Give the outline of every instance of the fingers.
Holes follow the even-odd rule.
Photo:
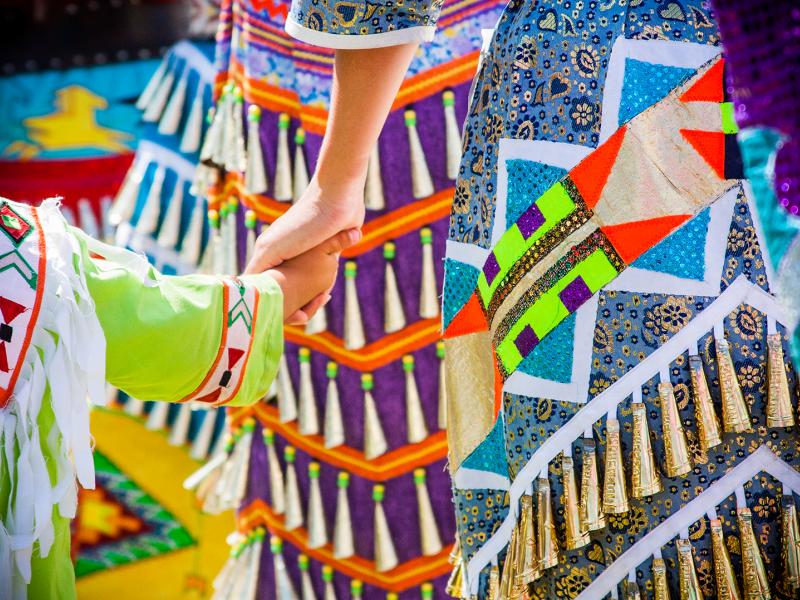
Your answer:
[[[362,236],[360,228],[352,228],[337,233],[320,244],[318,248],[321,252],[328,254],[339,254],[345,249],[359,242]]]
[[[285,321],[286,324],[293,325],[305,325],[314,315],[321,308],[332,298],[328,292],[324,292],[315,297],[307,304],[290,315]]]

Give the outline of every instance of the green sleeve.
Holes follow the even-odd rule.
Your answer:
[[[156,271],[141,255],[98,242],[77,229],[71,229],[82,247],[84,272],[106,340],[106,378],[112,385],[141,400],[178,401],[201,398],[195,394],[202,388],[230,395],[224,402],[206,401],[234,405],[250,404],[262,398],[274,378],[282,349],[283,298],[280,288],[269,275],[243,276],[237,280],[241,289],[250,288],[256,302],[236,304],[236,293],[228,292],[222,277],[199,275],[165,276]],[[223,338],[231,340],[232,325],[241,328],[241,323],[248,323],[249,344],[239,344],[247,353],[236,358],[240,375],[226,382],[213,368],[225,368],[223,362],[232,360]]]

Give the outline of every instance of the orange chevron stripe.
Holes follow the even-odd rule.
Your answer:
[[[232,79],[242,87],[245,99],[251,103],[256,103],[264,109],[276,112],[285,112],[301,120],[303,127],[308,131],[320,135],[324,134],[328,114],[327,110],[315,107],[301,106],[299,99],[295,93],[245,76],[244,67],[237,61],[232,58],[228,72],[219,73],[216,78],[214,98],[218,98],[221,89],[228,80]],[[475,75],[479,54],[477,50],[450,62],[425,71],[405,80],[391,110],[397,110],[453,86],[470,81]],[[320,67],[304,64],[305,68],[327,73],[326,67]]]
[[[248,417],[254,417],[265,427],[273,431],[292,445],[316,459],[344,470],[370,481],[383,482],[411,472],[416,468],[426,466],[447,456],[447,440],[445,431],[438,431],[419,443],[407,445],[389,452],[375,459],[370,460],[365,457],[364,453],[349,446],[341,446],[330,449],[325,447],[323,437],[319,435],[303,435],[299,431],[297,422],[285,423],[280,421],[278,410],[275,406],[262,402],[254,406],[237,409],[230,409],[231,426],[237,426]]]
[[[370,372],[399,359],[404,355],[435,343],[441,339],[440,320],[436,318],[419,321],[399,331],[384,337],[358,350],[345,350],[343,340],[328,332],[308,336],[301,327],[285,326],[284,336],[287,341],[310,348],[327,356],[338,363],[362,372]]]
[[[367,584],[381,588],[386,591],[399,593],[449,573],[452,568],[448,560],[452,546],[448,546],[435,556],[416,558],[401,564],[390,571],[383,573],[376,572],[374,562],[358,556],[342,560],[334,558],[332,545],[328,544],[322,548],[312,549],[307,546],[308,532],[302,527],[287,532],[283,524],[283,517],[275,514],[263,500],[258,499],[240,511],[237,521],[239,531],[246,532],[260,525],[265,526],[271,533],[292,544],[310,557],[327,565],[351,578],[360,580]]]
[[[362,229],[362,240],[342,253],[343,257],[350,258],[360,255],[384,243],[449,216],[451,199],[455,188],[446,188],[428,197],[402,206],[402,207],[367,222]],[[238,175],[230,174],[222,193],[209,194],[209,199],[212,205],[219,203],[222,199],[236,193],[244,205],[256,212],[257,219],[271,224],[290,207],[290,203],[277,201],[267,196],[247,194]]]

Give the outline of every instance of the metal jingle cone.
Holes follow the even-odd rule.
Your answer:
[[[668,382],[662,382],[657,385],[661,404],[662,430],[665,454],[665,467],[667,476],[672,478],[685,475],[690,472],[692,468],[687,441],[675,399],[673,385]]]
[[[750,509],[745,507],[737,509],[737,520],[739,531],[742,560],[744,599],[749,600],[767,600],[771,598],[771,594],[762,556],[752,526],[752,515]]]
[[[715,338],[715,342],[722,403],[722,409],[723,427],[726,432],[740,433],[751,429],[749,409],[743,397],[730,353],[727,341],[723,339]]]
[[[581,476],[580,516],[582,528],[587,531],[595,531],[605,528],[605,521],[602,509],[603,504],[597,464],[596,444],[594,440],[584,438],[582,442],[583,446],[583,466]]]
[[[607,419],[607,424],[605,468],[605,478],[603,494],[603,512],[609,514],[620,514],[630,511],[627,493],[623,459],[621,453],[620,430],[619,422],[615,419]]]
[[[711,448],[721,444],[721,431],[719,422],[710,392],[701,357],[697,355],[689,355],[689,365],[695,408],[695,414],[698,430],[698,436],[702,450],[707,451]]]
[[[653,457],[650,435],[647,419],[647,410],[643,402],[634,402],[631,406],[633,418],[633,447],[631,461],[631,495],[635,498],[642,498],[656,494],[662,490],[662,485],[659,473]]]
[[[718,518],[710,521],[710,525],[717,598],[721,600],[741,600],[741,596],[736,578],[733,569],[724,536],[721,522]]]
[[[679,539],[676,543],[678,554],[680,600],[703,600],[704,596],[700,587],[696,571],[691,543],[688,539]]]
[[[767,363],[768,377],[768,396],[766,422],[768,427],[781,428],[794,426],[795,422],[785,363],[781,337],[781,333],[767,334],[768,359]]]
[[[588,532],[582,525],[580,517],[578,489],[576,483],[573,460],[571,457],[562,457],[563,498],[564,512],[566,534],[566,545],[567,550],[574,550],[582,547],[588,544],[590,540]]]

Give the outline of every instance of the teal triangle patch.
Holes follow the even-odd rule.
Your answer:
[[[461,464],[461,468],[465,468],[483,471],[487,471],[508,477],[508,473],[506,463],[504,433],[502,419],[498,418],[494,426],[487,436],[478,446]]]
[[[572,368],[576,313],[572,313],[558,325],[555,329],[542,339],[539,343],[520,364],[517,370],[532,376],[562,383],[569,383],[572,378]]]
[[[705,247],[708,227],[710,219],[710,212],[707,207],[696,216],[643,255],[633,263],[634,267],[673,275],[686,279],[703,281],[705,277]]]
[[[506,229],[510,228],[517,220],[523,212],[529,208],[545,191],[567,174],[566,170],[539,162],[520,159],[506,160],[507,181],[506,204]]]
[[[695,72],[695,69],[677,67],[640,61],[632,58],[626,58],[625,69],[618,116],[620,126],[627,122],[640,113],[664,98],[680,83]]]
[[[480,271],[472,266],[447,257],[444,262],[444,270],[445,274],[443,296],[443,328],[446,329],[454,317],[467,302],[475,288]]]

